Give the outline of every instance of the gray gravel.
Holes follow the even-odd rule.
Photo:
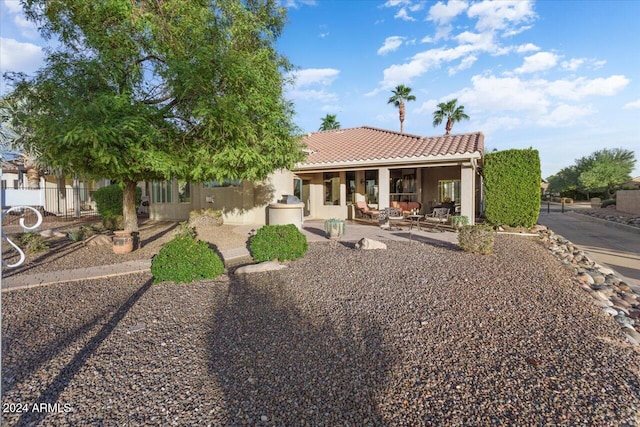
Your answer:
[[[538,241],[514,236],[497,236],[495,255],[477,256],[460,252],[455,246],[389,242],[387,251],[357,251],[343,244],[313,243],[307,256],[283,270],[185,285],[151,284],[149,275],[134,275],[98,281],[77,282],[3,293],[3,404],[60,403],[60,413],[3,414],[3,425],[187,425],[324,425],[412,425],[563,425],[640,426],[640,352],[626,343],[617,323],[593,304],[592,298],[572,282],[573,270],[561,266]]]

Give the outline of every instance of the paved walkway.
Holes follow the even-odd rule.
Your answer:
[[[103,278],[148,271],[150,270],[151,260],[141,260],[129,261],[117,264],[32,274],[20,274],[2,279],[2,291],[20,289],[64,282]],[[453,243],[457,242],[457,234],[449,231],[441,232],[419,231],[415,229],[410,231],[405,227],[397,231],[382,230],[378,226],[350,223],[347,227],[347,232],[342,241],[347,242],[355,242],[364,237],[377,240],[408,240],[442,244]],[[312,221],[305,221],[303,231],[309,242],[327,241],[323,226],[323,221]],[[249,252],[246,247],[239,247],[220,251],[225,262],[250,256]],[[259,228],[259,225],[246,226],[247,230]]]

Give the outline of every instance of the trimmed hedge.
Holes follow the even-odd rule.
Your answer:
[[[210,248],[208,243],[194,238],[189,233],[181,233],[170,241],[164,244],[157,255],[153,257],[151,265],[151,272],[154,278],[154,283],[169,281],[176,283],[189,283],[195,281],[215,278],[224,272],[224,264],[218,254]]]
[[[495,233],[491,226],[484,224],[480,224],[478,225],[465,225],[460,229],[458,237],[458,245],[466,252],[487,255],[493,253],[494,241],[494,235]]]
[[[299,231],[295,225],[290,224],[284,225],[266,225],[260,228],[255,235],[251,239],[249,244],[251,253],[256,262],[270,261],[276,259],[280,261],[289,260],[294,260],[305,255],[308,248],[308,243],[305,235]]]
[[[485,154],[483,172],[485,191],[485,215],[488,222],[496,227],[501,225],[531,227],[538,221],[541,198],[541,170],[538,150],[530,149],[513,149]]]

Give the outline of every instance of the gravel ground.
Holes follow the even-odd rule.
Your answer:
[[[447,425],[563,425],[640,426],[640,352],[626,343],[617,323],[595,306],[590,296],[572,283],[573,270],[562,266],[538,241],[516,236],[497,236],[494,256],[476,256],[462,252],[452,245],[389,242],[387,251],[358,251],[342,244],[312,243],[308,255],[283,270],[182,285],[166,284],[151,285],[149,274],[133,275],[98,281],[75,282],[3,293],[3,404],[26,404],[28,413],[3,413],[3,425],[163,425],[278,425],[387,425],[392,426]],[[47,403],[58,412],[32,412],[33,404]]]

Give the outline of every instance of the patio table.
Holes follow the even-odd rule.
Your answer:
[[[415,214],[409,214],[411,215],[406,215],[406,217],[409,221],[409,229],[411,232],[413,225],[417,225],[418,230],[421,231],[420,220],[425,217],[423,216],[425,215]]]

